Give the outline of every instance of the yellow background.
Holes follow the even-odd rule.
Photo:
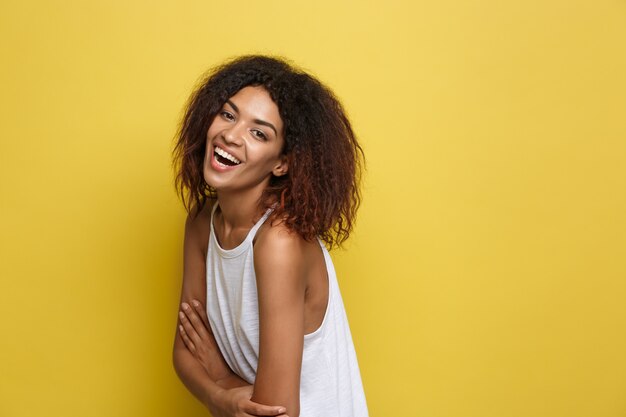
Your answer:
[[[287,56],[325,81],[344,102],[366,152],[368,165],[358,226],[345,251],[333,251],[372,416],[461,417],[626,417],[626,3],[622,1],[331,1],[3,1],[0,6],[0,189],[0,416],[200,416],[207,415],[176,378],[170,359],[179,296],[184,212],[174,193],[170,165],[172,139],[184,104],[195,82],[206,69],[236,54],[261,52]]]

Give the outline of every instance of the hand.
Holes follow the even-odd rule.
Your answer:
[[[209,411],[216,417],[245,417],[270,416],[289,417],[285,414],[286,408],[278,406],[268,406],[256,403],[250,400],[253,392],[253,385],[246,386],[223,390],[218,395],[218,402],[214,404],[214,408],[209,407]]]
[[[219,349],[215,346],[211,347],[212,337],[205,309],[199,301],[193,300],[192,307],[186,303],[182,303],[182,310],[179,314],[180,320],[179,330],[184,343],[187,348],[209,374],[210,364],[212,349]],[[209,409],[214,417],[237,417],[260,416],[274,416],[289,417],[284,414],[286,409],[280,406],[269,406],[256,403],[250,400],[253,392],[253,386],[248,384],[244,386],[220,390],[216,404],[208,404]]]
[[[181,337],[186,347],[201,364],[206,371],[210,373],[209,368],[210,354],[211,344],[210,331],[207,314],[201,303],[196,300],[192,300],[193,308],[188,303],[182,303],[182,309],[179,314],[180,320],[179,328]]]

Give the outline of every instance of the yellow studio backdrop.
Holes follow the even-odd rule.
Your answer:
[[[173,190],[170,163],[171,142],[186,99],[203,71],[227,58],[246,53],[270,53],[288,57],[326,82],[344,102],[362,143],[368,161],[357,227],[345,250],[333,252],[360,365],[371,416],[446,417],[626,417],[626,3],[622,1],[330,1],[111,1],[3,1],[0,5],[0,210],[0,417],[53,416],[203,416],[207,414],[176,378],[170,359],[180,290],[184,211]]]

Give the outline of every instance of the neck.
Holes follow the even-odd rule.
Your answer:
[[[217,199],[221,213],[221,217],[223,222],[224,231],[228,233],[230,230],[239,229],[247,229],[253,226],[260,214],[258,205],[261,195],[256,193],[239,193],[217,192]]]

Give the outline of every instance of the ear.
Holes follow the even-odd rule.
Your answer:
[[[273,175],[278,177],[287,174],[288,170],[288,159],[286,155],[281,155],[279,161],[276,165],[272,171]]]

